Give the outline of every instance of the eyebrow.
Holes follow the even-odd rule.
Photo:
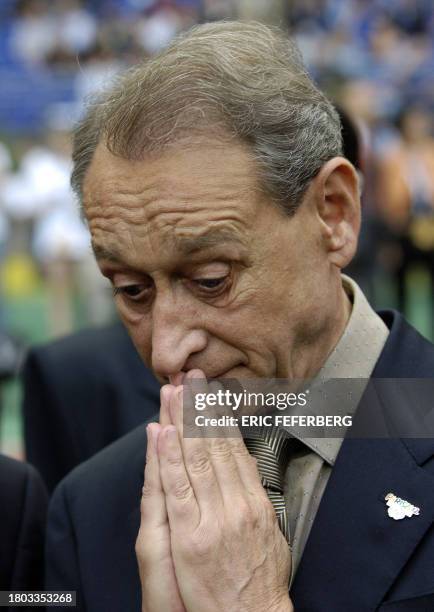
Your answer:
[[[184,255],[190,255],[204,249],[220,245],[221,243],[234,242],[241,245],[243,244],[237,234],[230,230],[226,229],[214,229],[200,236],[194,236],[190,237],[184,236],[176,238],[176,245]]]
[[[243,244],[237,235],[233,231],[226,229],[220,229],[216,230],[212,230],[207,233],[200,236],[192,236],[190,237],[184,236],[176,238],[176,247],[181,251],[184,256],[191,255],[205,249],[220,245],[220,244],[230,242],[237,243],[241,245]],[[103,259],[115,264],[124,263],[124,259],[116,249],[109,248],[93,243],[91,244],[94,255],[97,260]]]
[[[99,260],[103,259],[109,261],[113,263],[123,263],[123,260],[120,254],[114,249],[107,248],[103,246],[97,244],[91,243],[92,250],[96,259]]]

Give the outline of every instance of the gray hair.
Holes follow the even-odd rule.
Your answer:
[[[148,152],[158,151],[187,137],[195,136],[236,139],[246,144],[258,169],[261,188],[290,214],[295,212],[309,183],[326,161],[342,153],[342,143],[340,119],[332,104],[315,85],[307,73],[296,44],[283,31],[255,22],[223,21],[199,25],[180,35],[161,53],[136,65],[119,76],[111,86],[90,103],[74,134],[72,187],[80,199],[84,178],[98,144],[103,141],[111,153],[132,160],[139,160]]]

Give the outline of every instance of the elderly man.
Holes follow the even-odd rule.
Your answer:
[[[273,458],[284,474],[273,495],[265,489],[263,457],[239,438],[190,438],[182,436],[182,392],[191,377],[206,390],[209,379],[310,379],[316,377],[431,377],[434,370],[434,349],[395,312],[374,313],[356,284],[340,273],[355,254],[360,223],[359,184],[353,165],[341,155],[341,126],[334,108],[308,77],[294,44],[283,34],[258,24],[222,22],[200,26],[183,35],[158,56],[128,71],[90,107],[75,134],[73,185],[81,199],[101,272],[111,281],[118,310],[142,358],[163,383],[160,414],[145,428],[141,426],[73,471],[57,488],[51,504],[48,533],[48,588],[77,590],[79,609],[88,611],[199,612],[244,612],[412,610],[432,609],[434,599],[434,469],[432,440],[300,439],[294,453]],[[421,512],[399,521],[390,517],[386,509],[399,498]],[[282,447],[279,428],[269,432],[267,452]],[[376,415],[391,398],[374,396],[367,407]]]

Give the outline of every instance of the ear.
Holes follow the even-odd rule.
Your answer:
[[[342,269],[348,265],[354,256],[356,250],[361,221],[359,182],[357,173],[353,165],[346,159],[342,157],[337,157],[328,161],[321,169],[314,181],[316,213],[319,217],[322,236],[331,263]]]

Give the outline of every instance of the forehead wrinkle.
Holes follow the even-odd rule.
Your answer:
[[[87,214],[97,214],[105,218],[119,217],[134,220],[143,215],[145,207],[149,204],[154,201],[155,197],[153,193],[145,194],[149,190],[133,191],[129,192],[112,189],[96,193],[93,198],[91,197],[84,199],[84,209]]]
[[[236,191],[232,190],[222,194],[221,188],[215,190],[205,190],[198,192],[196,188],[184,193],[175,190],[170,193],[159,192],[158,197],[154,199],[145,206],[145,213],[147,221],[151,222],[158,216],[171,213],[181,215],[199,213],[203,212],[209,214],[226,212],[230,215],[241,217],[242,213],[240,209],[240,205],[247,204],[255,202],[250,189]]]
[[[155,216],[146,226],[146,232],[151,238],[155,238],[166,243],[169,248],[178,247],[179,251],[187,254],[204,248],[214,246],[218,243],[231,241],[245,244],[246,232],[249,225],[238,209],[224,210],[204,209],[202,208],[195,212],[205,212],[206,216],[188,213],[186,214],[164,211]]]
[[[98,227],[105,230],[110,231],[111,222],[114,220],[127,226],[132,225],[138,225],[145,222],[145,217],[143,209],[133,209],[123,206],[104,206],[92,207],[86,207],[85,214],[91,229]]]

